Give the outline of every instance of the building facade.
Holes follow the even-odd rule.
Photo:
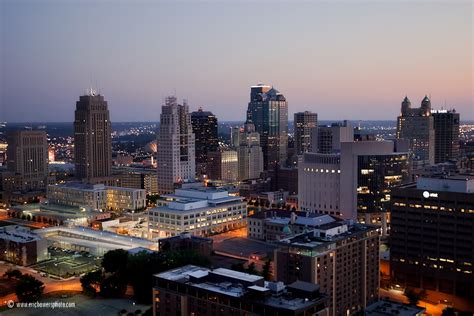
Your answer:
[[[173,192],[176,183],[194,182],[196,172],[195,161],[195,137],[192,131],[191,119],[187,103],[183,101],[183,105],[178,104],[176,97],[170,96],[166,98],[165,103],[162,107],[162,112],[160,116],[160,126],[157,141],[157,160],[158,194],[164,194]]]
[[[216,117],[211,111],[203,111],[201,107],[199,110],[191,113],[192,130],[195,136],[195,152],[197,176],[208,174],[206,170],[208,160],[207,157],[208,152],[213,152],[217,151],[219,146],[218,139],[218,122]]]
[[[410,141],[410,148],[413,154],[414,161],[415,161],[422,165],[433,164],[435,160],[435,137],[434,120],[431,114],[431,102],[429,98],[425,96],[419,108],[411,108],[411,102],[406,96],[401,105],[401,114],[397,120],[397,139],[405,139]]]
[[[264,168],[266,170],[272,169],[275,165],[283,165],[287,159],[288,141],[288,104],[285,97],[277,90],[270,86],[261,84],[251,87],[250,97],[250,101],[248,105],[247,116],[247,122],[255,124],[255,131],[259,133],[260,137],[260,144],[263,150]]]
[[[472,301],[474,297],[474,278],[473,274],[474,254],[474,177],[470,175],[454,175],[456,176],[425,177],[419,178],[416,184],[409,184],[392,190],[391,246],[390,263],[392,280],[403,287],[414,287],[468,298]]]
[[[308,153],[304,155],[299,167],[299,206],[301,211],[307,211],[338,216],[345,219],[359,219],[360,222],[381,225],[383,234],[388,233],[390,191],[394,187],[411,181],[411,174],[409,153],[396,151],[395,143],[391,141],[362,141],[358,142],[343,142],[339,145],[341,153],[326,154]]]
[[[205,316],[252,315],[261,315],[276,316],[280,315],[295,316],[328,316],[326,305],[327,298],[320,294],[318,285],[298,281],[286,286],[281,282],[265,282],[263,277],[223,268],[219,268],[212,270],[192,265],[188,265],[179,268],[161,273],[154,276],[155,285],[153,289],[153,315],[170,316],[180,315],[184,316],[195,315]]]
[[[75,168],[75,174],[78,179],[85,179],[88,181],[94,178],[102,178],[111,176],[112,158],[111,124],[109,114],[108,105],[103,96],[91,89],[88,94],[81,96],[76,105],[74,127],[74,146]]]
[[[276,280],[289,283],[299,280],[320,285],[320,292],[329,296],[329,315],[352,315],[362,311],[369,305],[378,300],[379,282],[379,235],[374,227],[344,221],[329,223],[321,226],[310,232],[281,240],[279,244],[279,248],[275,250],[274,257]]]
[[[15,130],[7,132],[7,139],[8,143],[7,152],[7,167],[10,172],[10,178],[15,178],[14,186],[26,191],[33,190],[44,190],[47,184],[48,170],[48,145],[46,132],[38,130]]]
[[[433,117],[435,133],[435,163],[442,163],[448,161],[457,160],[459,157],[460,143],[459,135],[460,137],[460,114],[453,110],[432,110],[431,113]]]
[[[263,153],[262,148],[260,145],[260,135],[255,130],[254,124],[247,122],[243,130],[239,130],[238,133],[234,133],[233,140],[236,144],[236,148],[238,156],[238,179],[241,180],[256,179],[260,177],[264,169]]]
[[[303,233],[305,233],[322,225],[335,222],[339,220],[328,215],[312,214],[304,212],[296,212],[278,209],[280,210],[264,210],[256,213],[248,217],[247,234],[248,238],[266,241],[277,241]]]
[[[239,164],[238,159],[238,153],[234,150],[230,150],[223,149],[213,152],[208,152],[207,156],[208,164],[207,162],[208,179],[214,180],[235,181],[238,179]]]
[[[346,121],[340,123],[334,123],[329,126],[318,126],[318,128],[312,130],[313,133],[312,138],[313,145],[312,143],[313,152],[316,152],[326,154],[336,153],[340,151],[340,146],[342,142],[352,142],[354,139],[354,128]]]
[[[146,206],[146,194],[145,190],[120,187],[108,186],[101,184],[67,183],[65,184],[49,185],[47,195],[49,202],[55,204],[81,207],[90,210],[109,210],[113,211],[136,210],[144,209]]]
[[[312,136],[316,128],[317,130],[317,113],[314,113],[307,111],[303,112],[298,112],[294,114],[295,144],[296,154],[301,156],[303,153],[312,151]]]
[[[184,232],[189,232],[194,235],[199,236],[207,236],[217,232],[222,232],[246,226],[246,219],[247,215],[246,204],[240,197],[230,196],[227,191],[219,189],[202,187],[194,187],[196,188],[176,189],[174,194],[163,195],[158,207],[148,210],[148,221],[149,229],[153,235],[161,237],[175,236]]]
[[[47,241],[25,227],[13,225],[11,226],[0,227],[0,260],[9,262],[23,266],[34,264],[43,260],[49,259],[47,247]]]

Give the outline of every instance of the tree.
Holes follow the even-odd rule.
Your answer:
[[[235,263],[237,264],[232,264],[231,269],[237,271],[241,272],[245,272],[246,271],[243,263]]]
[[[38,300],[41,296],[44,290],[44,284],[29,274],[24,274],[19,277],[19,281],[15,288],[15,292],[20,302],[29,302]]]
[[[120,249],[115,249],[117,250],[113,250],[106,252],[102,260],[102,267],[104,268],[105,272],[114,273],[116,272],[125,270],[128,260],[128,253],[126,250]]]
[[[266,281],[271,281],[271,260],[269,257],[265,262],[265,263],[262,268],[262,275]]]
[[[127,282],[120,275],[116,273],[106,278],[101,282],[100,291],[101,295],[105,297],[112,298],[119,297],[125,294],[127,286]]]
[[[101,282],[102,282],[104,278],[103,274],[101,270],[95,270],[97,271],[92,271],[85,274],[80,280],[83,290],[84,294],[94,297],[96,296],[97,292],[100,288]]]
[[[404,295],[406,296],[409,302],[409,304],[414,305],[416,306],[420,300],[421,300],[427,297],[425,290],[417,291],[413,289],[408,288],[406,289],[405,290]]]
[[[250,274],[257,274],[256,266],[254,262],[251,262],[248,266],[246,272]]]
[[[6,271],[3,276],[4,278],[13,279],[11,278],[18,279],[22,276],[22,273],[17,269],[10,269]]]

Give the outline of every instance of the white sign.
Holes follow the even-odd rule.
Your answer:
[[[424,191],[423,193],[423,197],[426,198],[434,197],[438,197],[438,193],[431,193],[427,191]]]

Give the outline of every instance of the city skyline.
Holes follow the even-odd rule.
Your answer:
[[[394,120],[399,114],[403,96],[408,95],[414,106],[418,106],[426,93],[430,95],[434,108],[455,108],[463,120],[474,120],[472,80],[472,3],[465,1],[450,3],[431,3],[424,1],[391,3],[305,2],[295,6],[285,2],[260,6],[256,3],[207,2],[203,3],[138,2],[135,6],[125,2],[115,5],[105,2],[94,3],[93,9],[78,2],[57,2],[3,1],[1,5],[1,96],[0,121],[29,122],[67,122],[73,120],[72,112],[77,96],[92,85],[109,100],[112,122],[135,121],[158,121],[161,106],[166,96],[174,94],[180,99],[187,98],[192,112],[200,107],[213,112],[221,121],[237,120],[244,121],[249,87],[260,82],[274,86],[284,92],[288,102],[290,119],[297,112],[308,110],[318,113],[321,120],[347,119]],[[266,16],[283,16],[279,19],[261,19]]]

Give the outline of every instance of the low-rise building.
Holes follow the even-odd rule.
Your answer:
[[[93,221],[108,219],[112,216],[110,212],[102,212],[90,210],[85,210],[78,207],[64,205],[48,204],[41,204],[35,203],[33,204],[28,204],[15,206],[7,210],[7,216],[14,218],[20,218],[26,220],[44,224],[58,226],[58,225],[75,226],[89,226]]]
[[[24,266],[34,264],[39,261],[48,259],[47,243],[45,239],[42,238],[27,228],[22,226],[11,225],[11,226],[0,227],[0,260],[8,261],[15,264]]]
[[[208,315],[222,316],[235,315],[267,315],[271,316],[282,315],[313,315],[320,316],[327,315],[326,297],[320,294],[318,285],[298,281],[286,286],[281,282],[265,282],[263,277],[221,268],[212,270],[191,265],[179,268],[155,275],[155,286],[153,290],[153,315],[180,315],[184,316],[195,315],[203,316]]]
[[[80,207],[85,209],[96,210],[109,210],[113,211],[134,210],[143,209],[146,205],[146,190],[112,186],[106,186],[103,184],[89,184],[77,182],[72,182],[63,184],[49,185],[48,188],[47,196],[50,203]]]
[[[38,235],[47,240],[48,246],[56,247],[71,250],[88,252],[97,256],[102,256],[107,252],[111,250],[121,249],[128,250],[139,248],[142,248],[154,251],[158,250],[156,242],[147,239],[122,235],[111,232],[103,231],[99,231],[85,227],[69,227],[59,226],[57,227],[51,227],[38,230]]]
[[[330,222],[320,226],[312,231],[282,240],[278,242],[279,248],[274,251],[274,268],[276,280],[289,283],[299,280],[318,284],[322,292],[330,297],[329,308],[329,315],[352,315],[362,311],[369,305],[378,300],[379,282],[379,235],[375,226],[357,224],[350,220],[346,221]]]
[[[283,239],[309,231],[322,225],[338,221],[338,219],[328,215],[300,212],[295,212],[284,210],[263,210],[265,211],[258,212],[247,218],[247,234],[249,238],[267,241],[274,241]]]
[[[191,187],[189,188],[176,189],[174,194],[167,194],[162,196],[162,200],[158,201],[159,206],[148,211],[148,217],[149,229],[155,235],[161,237],[167,237],[177,235],[183,232],[188,232],[198,236],[207,236],[213,233],[236,229],[246,225],[246,219],[247,215],[246,204],[240,197],[230,196],[226,190],[206,187]]]

